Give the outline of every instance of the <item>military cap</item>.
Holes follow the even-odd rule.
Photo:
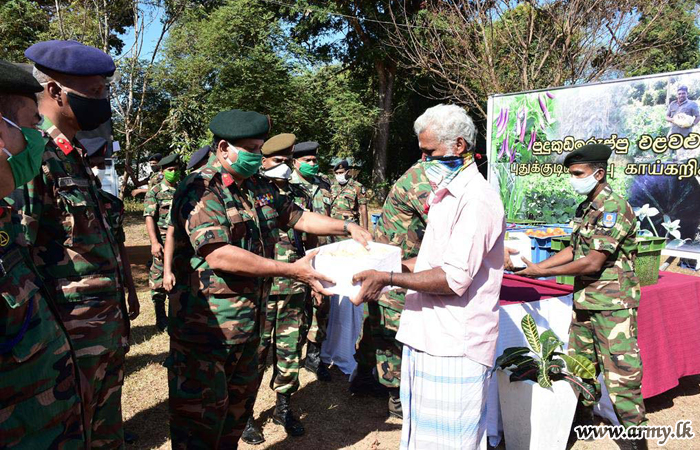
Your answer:
[[[256,112],[235,109],[218,113],[210,122],[209,128],[216,137],[232,142],[240,139],[251,138],[265,138],[270,128],[270,122],[269,117]]]
[[[319,144],[314,141],[303,142],[295,145],[293,152],[293,156],[296,158],[311,155],[316,155]]]
[[[340,159],[340,160],[336,162],[337,163],[333,166],[333,170],[336,170],[340,168],[349,169],[350,164],[349,163],[346,159]]]
[[[156,153],[152,155],[148,158],[149,163],[151,161],[160,161],[162,158],[162,154],[160,153]]]
[[[333,158],[332,158],[330,163],[331,167],[335,167],[339,162],[343,160],[343,158],[335,157]]]
[[[164,157],[159,161],[158,166],[163,167],[167,167],[177,165],[179,162],[179,155],[177,154],[171,154]]]
[[[201,148],[192,154],[187,165],[186,169],[189,170],[195,167],[207,157],[208,157],[210,150],[211,152],[211,147],[208,145]]]
[[[42,91],[44,89],[31,74],[17,65],[1,60],[0,61],[0,93],[5,94],[34,94]]]
[[[289,133],[282,133],[284,134],[279,134],[267,140],[262,147],[262,156],[271,156],[277,154],[291,154],[296,140],[296,135]]]
[[[112,76],[116,68],[113,60],[108,54],[94,47],[85,45],[73,40],[51,40],[37,43],[28,48],[25,52],[25,56],[35,64],[39,70],[43,68],[70,75],[81,76],[90,76],[95,75]]]
[[[602,163],[607,162],[613,150],[609,146],[602,144],[587,144],[573,151],[566,156],[563,163],[565,167],[570,167],[571,165],[583,163]]]
[[[106,154],[106,150],[108,142],[107,140],[101,137],[95,137],[93,138],[81,139],[80,142],[86,150],[89,157],[95,156],[99,153]]]

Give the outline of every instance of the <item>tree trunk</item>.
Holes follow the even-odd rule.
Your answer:
[[[374,141],[374,161],[372,177],[376,187],[375,191],[378,198],[383,199],[386,195],[388,191],[388,187],[386,183],[387,153],[393,104],[393,91],[396,73],[396,65],[391,61],[379,60],[375,62],[378,78],[378,97],[379,117],[377,123],[376,139]]]

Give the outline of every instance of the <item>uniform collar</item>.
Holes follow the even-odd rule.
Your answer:
[[[592,208],[597,210],[602,209],[605,202],[609,197],[612,193],[612,187],[607,183],[605,183],[603,188],[596,196],[591,202],[587,201],[587,200],[582,203],[583,209],[586,210]]]
[[[82,147],[76,138],[73,143],[45,116],[40,127],[53,141],[58,148],[67,156],[74,151],[76,147],[82,149]]]

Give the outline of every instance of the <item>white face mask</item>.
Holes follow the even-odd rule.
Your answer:
[[[345,184],[347,181],[346,174],[344,173],[342,174],[336,174],[335,177],[339,184]]]
[[[264,171],[264,176],[275,179],[282,179],[286,180],[290,179],[292,171],[288,164],[283,163],[271,168]]]
[[[595,172],[588,176],[584,178],[577,178],[573,177],[570,179],[570,183],[575,192],[581,195],[587,195],[595,188],[599,181],[595,179],[595,175],[598,171],[596,170]]]

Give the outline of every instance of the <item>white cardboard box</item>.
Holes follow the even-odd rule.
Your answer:
[[[351,239],[318,247],[319,253],[314,257],[313,264],[315,270],[333,279],[336,284],[322,283],[324,287],[334,294],[344,297],[353,298],[360,292],[361,284],[352,285],[352,277],[359,272],[371,269],[388,272],[401,272],[401,249],[395,246],[370,242],[368,251],[355,241]]]

